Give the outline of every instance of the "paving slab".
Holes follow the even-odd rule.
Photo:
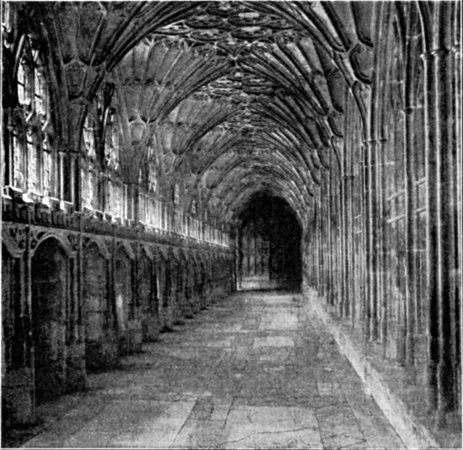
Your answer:
[[[336,343],[317,318],[307,314],[304,302],[309,301],[291,292],[241,292],[218,301],[173,332],[162,334],[157,342],[144,345],[142,353],[125,357],[118,370],[89,375],[89,392],[64,396],[53,403],[40,406],[37,413],[45,423],[38,434],[22,445],[29,448],[96,448],[294,448],[317,449],[386,447],[390,449],[405,447],[375,403],[362,389],[362,383],[344,356],[339,353]]]
[[[322,448],[321,438],[316,417],[311,409],[297,407],[248,406],[235,408],[229,414],[223,435],[227,438],[219,444],[225,449],[256,448],[280,449],[285,448]]]

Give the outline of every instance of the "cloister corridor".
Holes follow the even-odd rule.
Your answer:
[[[376,448],[439,449],[462,448],[461,336],[463,267],[462,2],[456,0],[182,1],[148,0],[114,1],[1,1],[2,97],[0,160],[1,318],[1,447],[76,448]]]
[[[119,369],[90,375],[87,392],[67,395],[40,407],[44,418],[43,431],[25,443],[24,447],[57,447],[224,448],[403,448],[403,444],[371,397],[364,393],[360,379],[318,319],[309,311],[300,294],[280,291],[244,291],[219,300],[171,333],[163,333],[156,343],[145,344],[141,353],[123,358]]]

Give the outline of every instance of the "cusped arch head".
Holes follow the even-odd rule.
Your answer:
[[[176,263],[178,263],[180,256],[179,250],[177,247],[169,246],[168,251],[168,255],[169,259],[170,259]]]
[[[156,257],[157,251],[156,253],[156,248],[146,243],[145,243],[141,245],[141,255],[145,255],[149,260],[154,261]]]
[[[120,255],[122,254],[132,261],[136,260],[136,256],[134,251],[132,247],[128,242],[124,241],[123,241],[116,247],[116,251],[115,252],[116,258]]]
[[[157,256],[165,262],[168,260],[169,256],[169,249],[168,247],[164,245],[161,245],[157,247]]]
[[[111,258],[111,254],[108,249],[106,245],[102,240],[93,238],[91,238],[85,242],[84,247],[83,249],[84,253],[88,251],[93,246],[97,247],[99,254],[108,260]]]
[[[49,240],[55,245],[61,249],[68,258],[73,257],[73,250],[69,241],[62,236],[51,233],[47,233],[43,236],[42,236],[33,249],[31,249],[31,255],[33,258],[36,254],[45,243],[50,244]]]
[[[204,267],[205,263],[205,258],[202,252],[200,252],[195,255],[196,259],[197,262],[199,266]]]
[[[183,262],[181,263],[186,263],[188,260],[187,255],[187,251],[185,249],[181,248],[178,249],[179,260]]]
[[[4,250],[11,258],[18,258],[22,257],[25,251],[25,245],[23,246],[3,229],[1,237],[2,243],[2,254]]]
[[[188,253],[188,260],[190,264],[194,267],[198,266],[199,264],[199,258],[196,252],[190,250]]]

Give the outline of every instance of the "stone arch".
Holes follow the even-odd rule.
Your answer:
[[[84,252],[86,251],[85,250],[93,245],[97,247],[100,255],[104,257],[104,258],[108,260],[111,258],[111,254],[109,251],[105,242],[100,239],[94,238],[92,238],[87,240],[84,246]]]
[[[70,299],[70,280],[69,259],[60,240],[54,237],[49,237],[40,242],[34,253],[31,264],[32,298],[32,331],[34,352],[35,386],[35,396],[37,403],[54,398],[65,391],[66,373],[66,343],[70,333],[67,324],[70,320],[70,316],[74,313]]]
[[[90,370],[114,366],[117,361],[117,346],[115,342],[114,315],[109,293],[109,287],[108,260],[102,247],[97,240],[91,240],[83,251],[83,284],[82,295],[83,317],[85,329],[85,351],[86,367]]]
[[[31,248],[30,252],[32,257],[34,256],[40,246],[46,241],[50,239],[57,241],[68,258],[73,257],[73,250],[69,240],[66,239],[65,236],[51,232],[47,232],[40,236],[40,237],[35,244]]]
[[[134,250],[132,246],[128,241],[124,240],[125,241],[122,241],[118,247],[118,249],[121,248],[123,248],[128,257],[132,260],[136,260],[136,256]]]

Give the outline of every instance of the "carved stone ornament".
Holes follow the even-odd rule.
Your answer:
[[[25,226],[21,225],[7,225],[3,224],[2,229],[2,241],[10,253],[14,256],[21,256],[26,248],[27,242],[27,231]]]

